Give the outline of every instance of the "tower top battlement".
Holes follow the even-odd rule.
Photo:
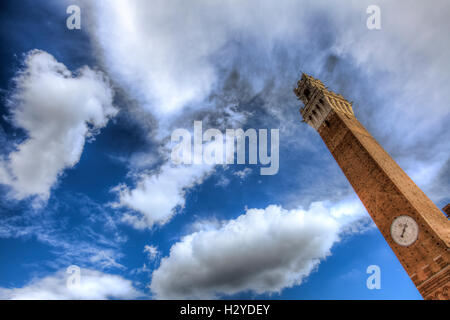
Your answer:
[[[353,113],[352,103],[348,102],[344,97],[331,91],[319,80],[307,74],[303,73],[301,78],[297,83],[297,87],[293,90],[297,97],[304,103],[304,107],[300,108],[300,112],[303,118],[303,121],[307,123],[317,130],[323,123],[326,117],[331,110],[345,114],[350,117],[354,117],[354,111]]]

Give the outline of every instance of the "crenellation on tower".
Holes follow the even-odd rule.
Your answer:
[[[357,119],[354,115],[351,103],[340,95],[328,90],[322,82],[304,73],[294,92],[305,105],[300,110],[303,120],[318,132],[377,226],[422,295],[426,299],[449,299],[450,285],[450,221],[397,164]],[[449,210],[448,205],[443,211]]]
[[[331,110],[344,114],[348,117],[354,117],[354,114],[352,106],[344,97],[329,90],[325,86],[320,80],[316,79],[309,75],[303,74],[301,80],[298,81],[297,86],[294,91],[299,100],[300,100],[306,105],[299,110],[305,122],[317,130],[324,124],[326,118]]]

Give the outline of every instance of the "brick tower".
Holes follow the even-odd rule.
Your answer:
[[[304,73],[294,92],[305,105],[300,111],[304,121],[318,132],[386,240],[424,299],[450,299],[450,222],[432,201],[427,197],[360,123],[355,117],[351,104],[340,95],[328,90],[322,82]]]

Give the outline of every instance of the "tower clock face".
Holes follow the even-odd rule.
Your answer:
[[[391,226],[391,235],[394,241],[398,244],[402,246],[408,246],[414,243],[417,239],[419,231],[418,225],[415,220],[411,217],[406,215],[402,215],[394,219]]]

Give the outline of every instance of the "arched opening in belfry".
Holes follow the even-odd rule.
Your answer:
[[[308,88],[306,88],[303,93],[308,100],[310,97],[311,92],[310,91]]]

